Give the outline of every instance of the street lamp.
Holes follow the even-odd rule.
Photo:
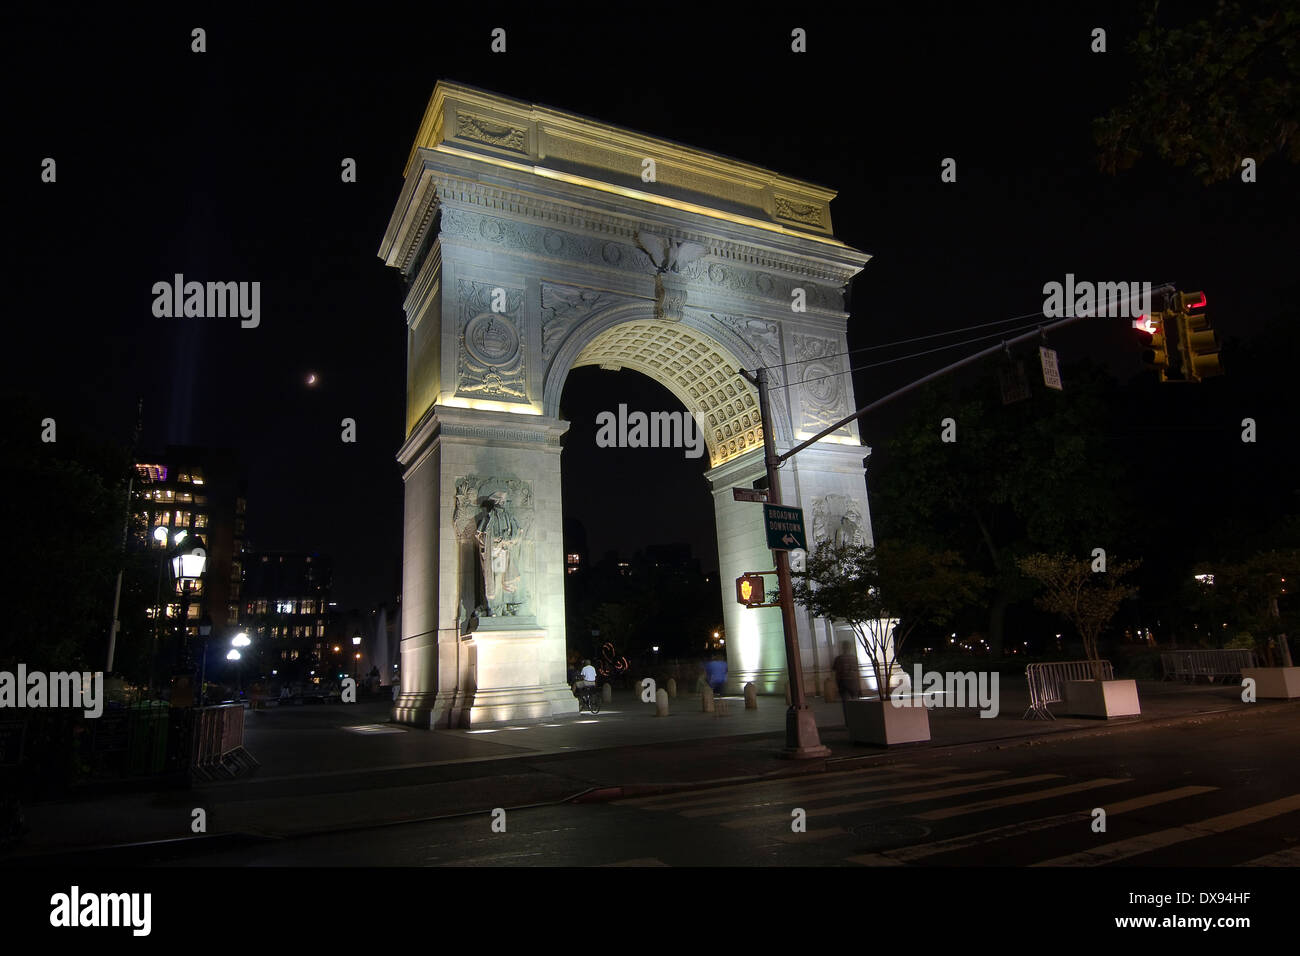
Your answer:
[[[149,685],[150,695],[154,694],[156,686],[156,666],[158,651],[159,623],[163,613],[161,598],[161,583],[168,556],[169,528],[165,525],[158,525],[154,530],[152,536],[164,549],[159,560],[154,611],[153,642],[150,663]],[[172,544],[178,545],[187,532],[179,531]]]
[[[186,542],[188,535],[183,529],[175,535],[176,546],[173,550],[171,562],[174,574],[181,591],[180,623],[181,648],[184,655],[186,669],[193,675],[192,654],[189,645],[188,623],[190,595],[206,569],[206,552],[200,539],[195,537]]]
[[[354,681],[358,680],[358,674],[359,662],[362,656],[359,648],[362,642],[362,636],[359,629],[353,632],[352,643],[354,648],[358,648],[354,655]]]

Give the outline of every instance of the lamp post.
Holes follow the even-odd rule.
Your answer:
[[[169,529],[164,525],[158,525],[153,532],[153,539],[163,546],[163,551],[159,560],[154,611],[154,623],[152,649],[150,661],[149,688],[151,698],[156,692],[156,670],[160,619],[163,615],[161,600],[161,583],[168,556]],[[186,532],[182,532],[177,536],[175,544],[179,542]]]
[[[251,640],[247,632],[241,631],[232,638],[232,647],[226,656],[227,661],[240,662],[242,655],[241,650],[250,646]],[[237,698],[242,700],[242,665],[236,665],[237,677]]]
[[[185,670],[192,675],[194,670],[191,650],[188,639],[188,616],[190,596],[194,586],[201,578],[206,566],[206,552],[200,539],[195,536],[189,544],[184,541],[190,537],[184,532],[179,532],[176,537],[178,543],[172,558],[172,568],[181,589],[180,632],[183,657]]]
[[[352,640],[354,648],[354,683],[358,678],[358,674],[359,662],[361,658],[360,646],[362,642],[362,636],[358,628],[354,633]]]

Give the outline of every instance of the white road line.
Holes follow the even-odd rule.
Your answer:
[[[954,838],[847,858],[847,861],[873,866],[906,863],[929,856],[986,844],[1068,824],[1086,824],[1090,819],[1090,810],[1084,809],[1076,812],[1012,824]],[[1116,803],[1109,804],[1105,807],[1108,817],[1127,812],[1219,789],[1211,786],[1187,786],[1167,791],[1149,794]]]
[[[688,818],[720,815],[742,809],[764,807],[776,804],[791,806],[833,798],[923,787],[941,784],[977,780],[1005,774],[1006,770],[957,773],[939,777],[914,778],[881,785],[858,785],[853,787],[830,790],[810,788],[783,794],[771,794],[749,802],[731,801],[719,806],[680,810],[679,815]]]
[[[637,858],[618,862],[598,865],[601,867],[667,867],[669,865],[655,858]]]
[[[917,819],[940,820],[996,808],[1034,802],[1094,789],[1132,782],[1132,778],[1099,778],[1092,780],[1033,792],[986,800],[960,806],[933,810],[918,815]]]
[[[1105,864],[1202,837],[1218,834],[1300,810],[1300,794],[1284,798],[1190,824],[1166,829],[1142,836],[1110,843],[1092,850],[1059,857],[1033,864],[1035,866],[1092,866]]]
[[[1295,847],[1270,854],[1237,865],[1240,866],[1268,866],[1291,867],[1300,867],[1300,847]]]
[[[892,805],[920,802],[987,790],[1038,782],[1050,779],[1060,779],[1060,774],[1040,774],[1025,777],[1005,779],[986,783],[887,797],[876,800],[815,808],[808,813],[811,819],[835,814]],[[790,820],[790,816],[788,812],[758,815],[744,820],[727,821],[723,823],[724,827],[739,829]]]
[[[650,809],[676,808],[691,805],[717,802],[737,792],[764,792],[774,788],[787,787],[806,778],[787,776],[770,780],[751,783],[743,783],[711,788],[706,791],[695,790],[683,793],[655,795],[617,800],[613,802],[621,806],[629,806]],[[836,772],[832,774],[812,774],[807,777],[822,786],[841,786],[849,779],[863,779],[866,775],[860,770]],[[930,775],[944,771],[934,768],[915,769],[909,763],[883,769],[869,774],[873,778],[878,777],[890,779],[900,775]]]

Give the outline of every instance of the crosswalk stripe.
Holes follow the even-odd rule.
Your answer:
[[[1237,865],[1242,866],[1267,866],[1290,867],[1300,867],[1300,847],[1279,851]]]
[[[1039,782],[1050,779],[1059,779],[1061,775],[1048,773],[938,790],[923,791],[919,793],[890,796],[874,800],[816,808],[810,812],[810,816],[824,816],[885,806],[925,801],[987,790]],[[791,815],[787,812],[758,815],[744,820],[725,821],[722,826],[735,829],[740,829],[789,820]]]
[[[707,791],[694,790],[683,793],[665,794],[631,798],[615,801],[618,805],[649,809],[677,808],[691,805],[718,802],[738,792],[764,792],[775,788],[788,787],[793,783],[802,782],[805,778],[784,776],[776,779],[754,783],[743,783],[708,789]],[[937,768],[914,768],[912,764],[890,766],[871,774],[872,778],[891,779],[898,776],[932,775],[941,771]],[[825,774],[809,775],[816,785],[827,786],[840,786],[848,779],[863,779],[864,771],[854,770]]]
[[[865,783],[853,787],[831,790],[809,788],[791,793],[771,794],[748,803],[729,801],[719,806],[701,807],[679,811],[679,815],[688,818],[720,815],[742,809],[766,806],[776,803],[807,802],[847,796],[907,789],[982,779],[1005,774],[1004,770],[992,770],[949,774],[941,777],[914,778],[881,785]]]
[[[1288,797],[1190,824],[1169,828],[1149,834],[1103,845],[1094,849],[1041,861],[1033,866],[1086,866],[1101,865],[1202,837],[1219,834],[1289,813],[1300,810],[1300,793]]]
[[[918,819],[933,820],[940,820],[996,808],[1034,802],[1084,791],[1131,782],[1131,778],[1099,778],[1092,780],[1043,790],[980,801],[960,806],[933,810],[918,815]]]
[[[873,866],[905,863],[932,855],[964,849],[1063,825],[1087,821],[1091,817],[1088,809],[1077,812],[1006,825],[954,838],[847,858],[847,861]],[[1105,806],[1108,817],[1216,790],[1213,786],[1186,786],[1171,790],[1147,794]]]

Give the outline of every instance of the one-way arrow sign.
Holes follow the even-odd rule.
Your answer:
[[[771,550],[806,550],[807,546],[802,509],[777,505],[764,504],[764,513],[767,543]]]

